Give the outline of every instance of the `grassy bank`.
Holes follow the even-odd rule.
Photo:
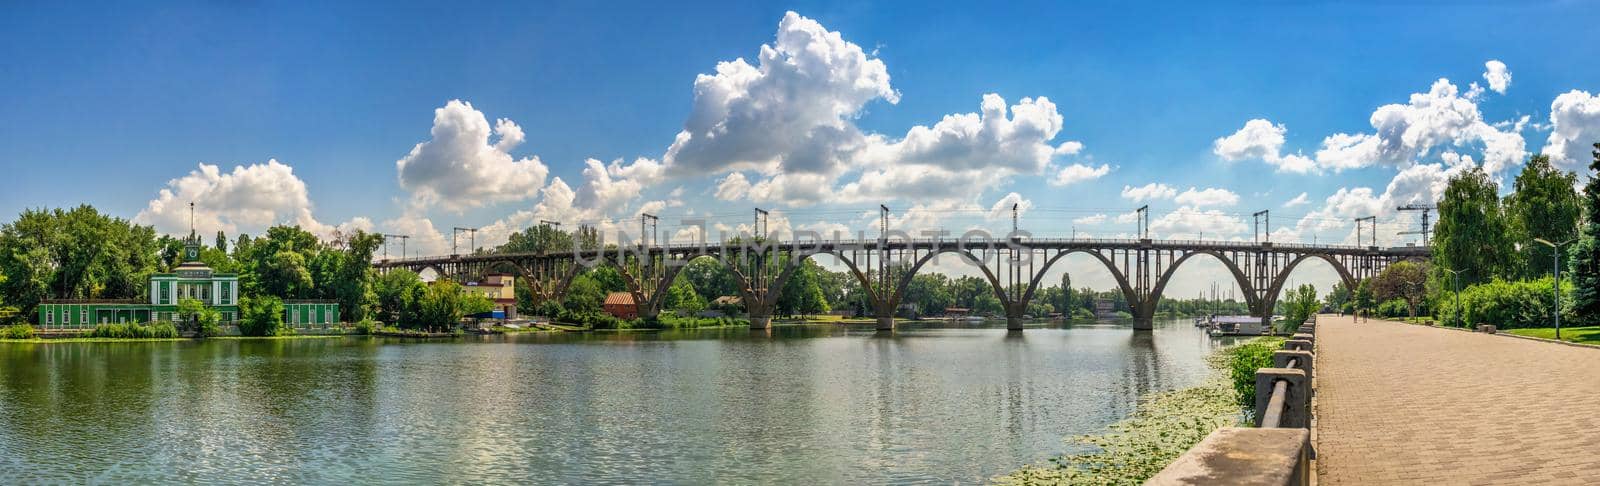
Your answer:
[[[1600,326],[1591,326],[1589,327],[1562,327],[1561,332],[1562,341],[1595,345],[1600,345]],[[1524,328],[1522,329],[1512,329],[1500,331],[1512,334],[1555,340],[1555,328]]]
[[[1179,390],[1149,394],[1141,398],[1134,412],[1127,418],[1111,425],[1105,433],[1068,438],[1069,444],[1093,447],[1090,452],[1066,455],[1050,459],[1048,463],[1030,465],[1010,474],[994,478],[994,483],[1012,485],[1140,485],[1217,428],[1238,425],[1245,420],[1242,396],[1253,388],[1253,375],[1256,368],[1270,363],[1270,350],[1280,346],[1282,340],[1277,338],[1258,338],[1247,343],[1217,350],[1207,360],[1212,372],[1202,384]],[[1249,387],[1239,377],[1248,367]],[[1265,364],[1260,360],[1263,348],[1267,350]]]

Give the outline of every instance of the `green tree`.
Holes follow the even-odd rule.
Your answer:
[[[1311,316],[1315,314],[1321,305],[1315,287],[1309,284],[1304,284],[1288,294],[1284,302],[1286,305],[1284,327],[1286,332],[1293,332]]]
[[[102,214],[90,206],[84,205],[72,209],[26,210],[15,221],[0,227],[0,273],[7,277],[0,284],[0,298],[18,307],[22,315],[32,315],[39,301],[49,298],[74,298],[135,299],[147,296],[148,276],[160,269],[158,240],[151,227],[134,225],[125,220]]]
[[[677,279],[669,288],[663,304],[665,308],[690,313],[697,312],[705,308],[705,302],[697,292],[689,281],[682,279]]]
[[[483,293],[469,290],[464,287],[458,287],[462,293],[461,304],[462,311],[464,315],[471,315],[482,314],[494,311],[495,307],[494,302],[485,295]]]
[[[580,314],[590,314],[600,312],[607,293],[592,275],[587,273],[575,277],[569,285],[562,305],[566,310]]]
[[[195,338],[203,338],[217,336],[221,334],[220,321],[221,323],[221,313],[212,307],[204,307],[196,317]]]
[[[313,298],[317,291],[312,273],[311,262],[318,261],[317,254],[324,250],[316,236],[296,226],[276,226],[269,228],[265,236],[250,240],[248,244],[235,244],[234,259],[239,262],[241,294],[248,295],[269,294],[284,298]],[[326,268],[327,258],[320,262]]]
[[[1503,213],[1498,195],[1498,187],[1481,168],[1474,168],[1451,177],[1438,207],[1439,219],[1432,240],[1432,262],[1436,269],[1453,269],[1461,272],[1461,285],[1465,286],[1487,281],[1513,273],[1514,248],[1509,225]],[[1433,278],[1444,281],[1446,272],[1435,269]]]
[[[1071,309],[1076,307],[1072,288],[1070,274],[1066,272],[1063,272],[1060,283],[1061,292],[1058,300],[1055,305],[1055,309],[1060,312],[1065,316],[1070,316]]]
[[[1572,272],[1573,287],[1571,311],[1582,324],[1589,325],[1600,324],[1600,143],[1596,143],[1588,180],[1585,185],[1582,201],[1583,212],[1579,240],[1569,248],[1569,266]]]
[[[238,325],[241,334],[248,336],[274,336],[284,332],[284,305],[280,298],[268,295],[264,296],[247,297],[240,300],[240,306],[241,318]]]
[[[900,302],[902,305],[909,304],[915,305],[918,313],[926,315],[935,315],[943,313],[945,309],[954,305],[955,299],[951,291],[952,282],[945,275],[933,273],[923,273],[912,276],[911,280],[907,285],[905,293]]]
[[[179,320],[177,324],[179,328],[185,331],[193,331],[196,329],[200,315],[208,308],[200,300],[189,298],[183,298],[178,301],[176,309]]]
[[[777,303],[777,312],[782,315],[811,315],[828,311],[828,304],[820,288],[818,274],[822,269],[814,262],[808,259],[801,262],[784,284]]]
[[[279,250],[263,267],[259,267],[255,273],[260,283],[261,291],[269,295],[292,298],[308,297],[313,285],[313,278],[303,255],[291,250]]]
[[[1378,301],[1388,301],[1394,299],[1400,299],[1406,302],[1409,317],[1416,318],[1418,311],[1418,307],[1428,295],[1427,288],[1427,271],[1422,264],[1406,261],[1400,261],[1390,265],[1372,279],[1372,292]]]
[[[423,329],[432,332],[447,330],[454,327],[462,318],[466,312],[464,292],[460,285],[449,281],[437,281],[428,285],[418,305],[419,326]]]
[[[1335,283],[1332,289],[1326,297],[1327,304],[1336,309],[1344,308],[1345,304],[1353,299],[1353,290],[1342,281]]]
[[[1552,242],[1568,242],[1578,236],[1578,221],[1582,213],[1581,199],[1575,189],[1577,182],[1577,174],[1556,169],[1545,155],[1534,155],[1514,181],[1515,192],[1505,199],[1505,210],[1517,242],[1522,243],[1525,257],[1514,277],[1526,279],[1538,278],[1550,273],[1549,265],[1554,259],[1555,250],[1545,245],[1532,243],[1533,239],[1537,238]]]
[[[703,301],[710,302],[721,296],[730,295],[738,295],[737,285],[731,272],[725,264],[708,257],[693,259],[680,271],[680,278],[687,281],[699,294]]]
[[[538,225],[510,235],[508,242],[494,249],[498,253],[530,253],[570,251],[574,242],[573,236],[554,227],[546,225]]]
[[[351,234],[341,236],[338,240],[342,243],[343,251],[339,253],[338,265],[331,282],[319,282],[319,286],[334,288],[334,297],[340,302],[340,315],[350,322],[362,321],[368,317],[368,312],[376,301],[376,295],[372,286],[373,274],[371,264],[374,254],[382,244],[383,236],[358,230]]]
[[[599,286],[602,291],[607,293],[628,291],[627,286],[619,271],[616,267],[609,265],[601,265],[586,272],[588,276],[594,280]]]
[[[372,286],[376,302],[375,319],[393,326],[401,326],[402,318],[408,314],[414,304],[412,297],[415,291],[422,289],[425,285],[416,273],[403,269],[394,269],[375,277]]]
[[[998,315],[1004,313],[1004,309],[1000,301],[991,291],[974,297],[973,303],[970,307],[975,313],[987,315]]]
[[[1368,278],[1359,281],[1356,289],[1353,293],[1354,309],[1357,312],[1370,312],[1376,308],[1377,300],[1372,287],[1373,278]]]

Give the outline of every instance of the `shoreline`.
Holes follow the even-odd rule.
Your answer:
[[[218,340],[278,340],[301,339],[336,338],[363,335],[357,334],[310,334],[300,335],[261,336],[214,336],[206,338],[181,337],[171,338],[114,338],[92,337],[37,338],[25,339],[0,339],[0,343],[111,343],[134,342],[168,342]]]
[[[1234,426],[1244,421],[1246,412],[1238,403],[1230,375],[1230,361],[1241,346],[1260,341],[1254,339],[1216,349],[1205,359],[1210,372],[1198,385],[1170,390],[1149,392],[1138,397],[1134,409],[1125,417],[1094,433],[1063,438],[1067,444],[1090,447],[1088,452],[1062,454],[1043,461],[1020,466],[1011,472],[993,477],[990,482],[996,484],[1077,484],[1083,482],[1098,484],[1140,483],[1156,474],[1213,431],[1222,427]]]

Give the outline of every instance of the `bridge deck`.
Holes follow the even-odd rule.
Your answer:
[[[1600,350],[1374,320],[1354,324],[1349,317],[1322,316],[1319,320],[1317,351],[1318,481],[1325,484],[1600,484],[1600,389]]]
[[[766,244],[780,251],[799,250],[806,251],[852,249],[862,250],[891,249],[910,249],[961,248],[975,250],[1008,246],[1036,250],[1132,250],[1139,249],[1160,250],[1246,252],[1290,252],[1338,255],[1379,255],[1401,257],[1425,257],[1429,255],[1429,248],[1412,246],[1386,248],[1365,246],[1288,243],[1258,243],[1249,241],[1101,239],[1079,238],[1028,238],[1009,241],[980,239],[941,238],[937,239],[882,240],[866,239],[844,240],[809,240],[771,241]],[[430,263],[484,261],[523,257],[560,257],[579,256],[587,258],[624,252],[659,254],[664,252],[714,254],[734,249],[763,248],[759,245],[732,243],[702,242],[698,243],[677,243],[642,247],[625,244],[602,249],[537,253],[436,255],[384,260],[374,263],[381,268]]]

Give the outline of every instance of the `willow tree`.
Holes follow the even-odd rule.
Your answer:
[[[1438,207],[1439,221],[1434,230],[1432,249],[1433,277],[1440,282],[1447,281],[1446,269],[1459,271],[1461,287],[1484,282],[1512,273],[1515,249],[1510,227],[1501,206],[1497,186],[1481,168],[1475,167],[1451,177]]]
[[[1576,174],[1555,168],[1544,154],[1532,157],[1514,182],[1514,193],[1505,199],[1505,209],[1508,219],[1518,241],[1524,245],[1523,264],[1517,266],[1513,276],[1525,279],[1538,278],[1549,274],[1555,250],[1542,244],[1531,244],[1535,238],[1553,242],[1569,242],[1578,236],[1578,221],[1582,212],[1580,196],[1574,188],[1577,184]]]
[[[1570,249],[1569,261],[1574,285],[1570,315],[1576,316],[1583,324],[1594,324],[1600,321],[1600,143],[1595,143],[1594,160],[1590,165],[1590,177],[1585,186],[1582,204],[1584,212],[1582,219],[1579,239]]]

